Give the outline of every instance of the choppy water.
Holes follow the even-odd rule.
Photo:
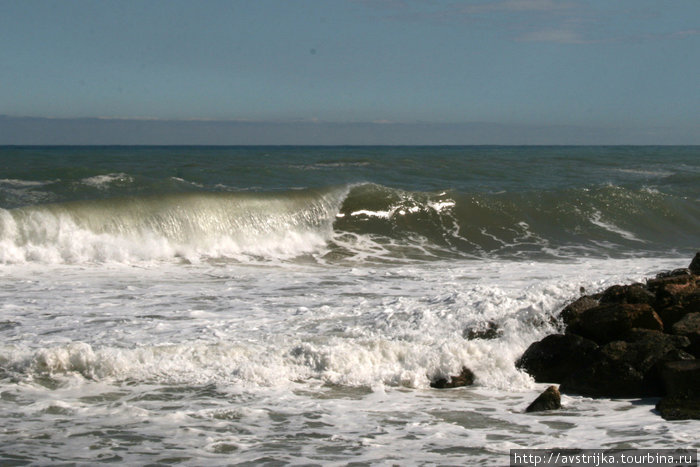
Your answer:
[[[700,245],[700,147],[419,147],[336,148],[68,147],[0,149],[0,461],[34,463],[114,461],[136,463],[232,464],[250,462],[314,464],[506,464],[509,448],[523,447],[700,447],[700,421],[666,422],[652,412],[653,401],[602,401],[564,396],[564,410],[543,416],[522,413],[543,387],[515,368],[514,361],[530,343],[557,328],[548,319],[584,288],[591,291],[686,265]],[[429,377],[456,373],[465,364],[478,375],[475,387],[443,391],[428,388]],[[491,322],[504,332],[495,340],[467,340],[465,330]]]

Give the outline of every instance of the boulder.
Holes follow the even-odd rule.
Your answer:
[[[673,334],[686,337],[689,341],[688,351],[697,358],[700,358],[700,312],[687,313],[684,317],[674,324],[671,330]]]
[[[700,360],[686,360],[682,361],[667,362],[663,367],[662,371],[662,375],[666,396],[686,398],[700,398]]]
[[[572,334],[554,334],[530,345],[521,358],[516,362],[516,366],[526,371],[538,382],[560,382],[578,368],[593,363],[599,356],[599,346],[591,340]]]
[[[666,397],[657,402],[656,409],[665,420],[682,420],[693,419],[700,420],[700,399],[689,399],[674,397]]]
[[[526,408],[526,412],[533,412],[551,410],[555,410],[561,408],[561,396],[559,391],[556,386],[550,386],[542,393]]]
[[[664,322],[665,326],[669,327],[682,318],[685,314],[695,312],[700,312],[700,277],[692,275],[687,275],[683,276],[675,276],[658,280],[651,288],[655,294],[655,300],[653,306]]]
[[[661,396],[664,392],[660,368],[665,361],[695,358],[681,349],[688,345],[688,340],[656,331],[642,330],[635,330],[627,336],[629,341],[613,341],[600,348],[600,358],[588,366],[581,367],[562,382],[560,391],[596,397],[634,397]]]
[[[655,295],[646,288],[643,284],[636,283],[629,285],[615,285],[610,287],[604,291],[600,299],[600,304],[617,303],[642,304],[652,304],[655,300]]]
[[[700,275],[700,252],[697,252],[690,264],[688,269],[689,269],[692,274]]]
[[[653,279],[647,279],[646,284],[647,288],[653,293],[657,294],[659,290],[667,285],[673,285],[686,284],[694,278],[689,272],[689,270],[676,270],[672,272],[660,273]]]
[[[599,305],[600,303],[599,299],[592,296],[583,296],[568,305],[561,311],[560,316],[563,322],[567,325],[575,321],[580,317],[582,313],[589,309],[593,308]]]
[[[460,387],[472,385],[474,383],[475,377],[474,373],[469,369],[465,367],[463,367],[459,375],[455,376],[450,376],[449,379],[440,377],[430,382],[430,387],[439,389]]]
[[[566,332],[588,338],[600,344],[605,344],[612,341],[621,339],[634,328],[639,328],[655,330],[663,330],[663,322],[649,304],[632,304],[614,303],[612,304],[602,304],[583,312],[578,319],[567,326]]]
[[[692,360],[690,361],[679,361],[666,363],[663,368],[662,375],[666,393],[666,397],[659,402],[656,407],[664,418],[668,420],[700,419],[700,360]]]
[[[592,397],[637,397],[640,392],[644,375],[633,367],[627,362],[606,357],[602,357],[594,363],[574,372],[561,383],[560,389],[563,393],[576,394]]]

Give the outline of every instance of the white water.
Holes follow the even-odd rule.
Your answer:
[[[554,330],[548,320],[564,303],[577,297],[581,286],[591,293],[614,283],[640,280],[661,270],[686,266],[686,259],[639,259],[619,260],[582,259],[566,262],[451,261],[385,266],[329,266],[288,263],[197,263],[157,262],[61,265],[3,264],[0,294],[0,407],[4,417],[0,441],[2,456],[16,455],[40,463],[108,459],[138,464],[176,459],[189,464],[224,464],[268,458],[288,462],[342,465],[348,462],[391,463],[505,464],[509,449],[519,447],[699,447],[700,422],[666,422],[652,412],[653,402],[595,400],[564,396],[564,410],[550,414],[523,414],[524,407],[544,388],[516,369],[513,362],[529,344]],[[477,374],[476,387],[441,391],[428,388],[429,376],[454,374],[465,364]],[[496,321],[504,333],[498,340],[467,340],[463,337],[465,327]]]

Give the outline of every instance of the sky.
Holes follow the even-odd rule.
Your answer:
[[[635,144],[700,144],[700,0],[460,0],[234,0],[66,1],[0,0],[0,144]]]

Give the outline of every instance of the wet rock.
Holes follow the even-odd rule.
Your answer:
[[[653,294],[660,288],[670,284],[684,284],[689,282],[693,278],[688,269],[681,269],[668,272],[659,273],[655,278],[646,280],[646,286]]]
[[[686,314],[685,316],[673,325],[672,330],[673,334],[686,337],[689,339],[689,344],[688,351],[697,358],[700,358],[700,312]]]
[[[669,420],[677,420],[700,419],[700,399],[689,399],[674,397],[664,397],[656,406],[656,408],[664,419]]]
[[[601,305],[584,311],[576,321],[567,326],[567,333],[576,334],[590,339],[600,344],[604,344],[622,338],[634,328],[639,328],[655,330],[663,330],[663,322],[649,304],[620,304],[616,303]]]
[[[605,356],[588,366],[573,373],[561,383],[560,390],[565,393],[582,395],[592,397],[637,397],[640,392],[644,375],[626,362]]]
[[[671,271],[665,271],[660,273],[656,275],[656,279],[663,279],[671,277],[683,276],[687,276],[691,274],[690,268],[679,268]]]
[[[599,299],[591,296],[583,296],[568,305],[561,311],[560,316],[563,322],[568,325],[569,324],[576,321],[586,310],[593,308],[599,305],[600,303]]]
[[[688,275],[684,276],[676,276],[657,280],[651,288],[655,294],[655,300],[653,305],[664,322],[667,327],[669,327],[682,318],[685,314],[695,312],[700,312],[700,276],[694,275]]]
[[[600,304],[617,303],[640,304],[652,304],[655,300],[655,295],[651,292],[642,284],[623,285],[615,285],[610,287],[604,291],[600,299]]]
[[[595,397],[631,397],[666,396],[657,407],[665,419],[700,418],[700,285],[700,252],[688,267],[660,274],[642,284],[620,285],[610,287],[600,294],[581,297],[563,309],[560,316],[566,325],[565,334],[554,334],[532,344],[515,364],[528,372],[539,382],[558,382],[561,393],[572,393]]]
[[[561,409],[561,396],[557,386],[550,386],[541,394],[526,408],[526,412],[534,412]]]
[[[530,345],[521,358],[516,362],[516,366],[524,370],[538,382],[561,382],[579,367],[591,364],[599,357],[599,346],[591,340],[572,334],[554,334]]]
[[[663,366],[662,375],[666,393],[666,397],[659,402],[656,408],[666,420],[700,419],[700,360],[668,362]]]
[[[484,325],[479,325],[465,329],[463,335],[466,339],[470,340],[479,339],[484,339],[489,340],[498,338],[502,335],[503,331],[499,329],[498,325],[494,321],[490,321]]]
[[[449,379],[445,378],[438,378],[430,382],[430,387],[439,389],[460,387],[464,386],[468,386],[473,384],[475,380],[475,375],[470,369],[463,367],[459,375],[449,377]]]
[[[668,362],[664,366],[662,372],[666,396],[670,396],[684,398],[696,398],[700,397],[700,360],[687,360],[683,361]]]
[[[693,356],[683,351],[682,348],[688,346],[688,340],[679,336],[673,336],[656,331],[644,330],[635,330],[627,336],[627,341],[620,340],[611,342],[600,348],[600,358],[590,365],[580,367],[561,383],[561,391],[595,397],[633,397],[660,396],[664,392],[660,369],[664,362],[683,359],[693,359]]]
[[[692,274],[700,275],[700,252],[698,252],[693,259],[690,264],[688,269],[690,270]]]

